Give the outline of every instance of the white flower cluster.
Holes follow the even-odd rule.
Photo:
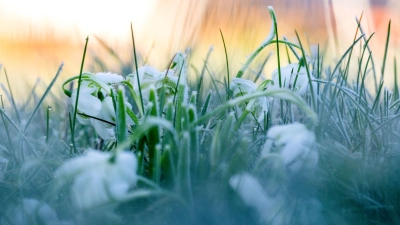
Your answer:
[[[149,92],[152,87],[157,90],[164,86],[167,95],[175,94],[178,83],[178,77],[173,69],[166,70],[161,72],[150,66],[143,66],[138,69],[138,73],[134,73],[126,76],[126,80],[123,76],[113,73],[105,72],[93,74],[89,73],[84,73],[80,85],[79,95],[77,107],[77,118],[80,123],[84,125],[92,124],[96,132],[102,139],[106,141],[115,139],[116,112],[111,92],[116,89],[117,86],[122,85],[132,88],[131,93],[136,104],[143,116],[143,112],[141,111],[142,101],[144,106],[148,104]],[[72,91],[71,98],[71,103],[74,108],[78,91],[78,87]],[[126,116],[128,125],[134,125],[133,119],[128,114]],[[125,99],[125,106],[132,111],[132,105]],[[181,79],[186,83],[186,76]],[[139,91],[141,89],[141,95]]]

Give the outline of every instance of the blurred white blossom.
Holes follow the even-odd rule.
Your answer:
[[[258,86],[253,82],[249,80],[241,78],[233,78],[231,84],[230,83],[230,88],[234,97],[239,97],[244,95],[253,93],[257,91],[262,91],[267,86],[265,85],[269,82],[264,82]],[[257,121],[260,122],[264,120],[264,113],[268,113],[269,103],[269,99],[266,97],[259,97],[248,102],[245,109],[253,113],[258,116]]]
[[[272,152],[273,143],[274,144],[278,152],[283,159],[285,165],[294,171],[299,170],[302,166],[313,167],[317,164],[318,160],[318,156],[317,151],[313,150],[313,146],[315,141],[315,134],[307,129],[302,123],[296,123],[285,125],[279,125],[271,127],[268,131],[267,136],[267,140],[265,144],[261,153],[261,158],[265,157]]]
[[[11,207],[7,210],[7,215],[10,220],[16,225],[35,224],[54,225],[52,224],[63,225],[72,225],[73,223],[69,221],[63,221],[59,219],[54,209],[50,207],[47,203],[41,202],[35,199],[30,199],[24,198],[19,206]]]
[[[244,173],[240,174],[237,174],[231,177],[229,181],[230,186],[234,189],[241,198],[245,204],[251,207],[256,210],[259,216],[261,221],[266,224],[281,224],[278,222],[282,220],[279,218],[283,216],[280,212],[284,202],[283,196],[279,194],[275,196],[269,196],[261,185],[257,178],[252,175],[248,173]]]
[[[150,86],[153,85],[157,89],[161,88],[164,85],[166,92],[166,94],[170,94],[175,93],[176,88],[178,80],[178,78],[175,74],[174,70],[171,69],[161,72],[154,68],[150,66],[143,66],[138,69],[139,78],[140,86],[142,93],[143,100],[145,104],[145,106],[148,101]],[[137,73],[133,73],[126,77],[127,81],[131,83],[135,92],[136,96],[134,96],[137,103],[140,102],[139,95],[139,87],[137,77]]]
[[[134,186],[137,181],[136,168],[137,170],[137,159],[133,152],[119,152],[114,155],[110,152],[103,152],[91,149],[89,149],[81,156],[68,160],[55,172],[55,176],[61,179],[73,179],[73,183],[71,189],[71,199],[75,207],[79,209],[88,209],[100,206],[122,198],[126,195],[130,187]]]

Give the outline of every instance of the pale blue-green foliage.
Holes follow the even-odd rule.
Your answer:
[[[177,53],[163,72],[149,66],[138,66],[135,53],[135,69],[126,74],[126,65],[121,70],[121,80],[109,83],[103,81],[93,74],[86,72],[67,80],[62,86],[66,96],[79,98],[78,89],[68,88],[72,81],[91,82],[97,89],[89,94],[101,102],[111,98],[111,103],[106,106],[116,112],[114,121],[104,121],[106,117],[86,115],[76,110],[77,104],[63,104],[64,98],[53,104],[51,112],[43,103],[58,75],[34,104],[32,109],[25,108],[14,102],[10,86],[2,99],[0,113],[0,205],[10,206],[0,208],[0,223],[13,224],[30,217],[32,225],[55,221],[73,224],[98,223],[109,224],[222,224],[367,224],[373,222],[379,224],[395,224],[400,221],[399,186],[399,133],[400,103],[397,82],[392,93],[380,78],[373,91],[366,88],[369,73],[375,69],[371,52],[361,28],[361,34],[332,68],[323,66],[323,56],[319,51],[310,57],[298,37],[299,44],[279,39],[275,14],[271,6],[270,11],[272,25],[268,37],[251,55],[232,81],[227,73],[229,84],[222,85],[225,74],[214,75],[207,65],[207,56],[198,83],[189,83],[187,78],[193,74],[184,53]],[[135,155],[137,162],[136,181],[117,198],[103,195],[104,205],[99,205],[83,211],[73,206],[71,190],[77,195],[77,185],[85,193],[95,194],[73,176],[65,180],[54,179],[54,171],[62,167],[66,174],[89,165],[81,161],[80,168],[64,164],[67,160],[82,159],[81,155],[87,148],[95,148],[106,153],[108,161],[96,166],[103,169],[90,171],[93,179],[90,188],[94,188],[93,181],[104,184],[98,193],[114,193],[106,188],[112,178],[105,175],[103,164],[111,168],[119,168],[117,156],[127,150]],[[292,70],[288,74],[280,56],[274,85],[270,79],[258,82],[244,78],[252,76],[250,68],[261,51],[272,44],[286,45],[298,59],[305,79],[300,83],[307,87],[300,95],[284,81],[286,76],[292,78]],[[74,123],[76,115],[103,123],[115,132],[115,138],[106,143],[89,124]],[[356,65],[355,82],[351,82],[352,53],[361,42],[363,51]],[[35,205],[34,215],[21,213],[26,202]],[[204,85],[203,78],[208,72],[212,78],[210,86]],[[51,218],[44,216],[40,209],[46,209]],[[382,78],[387,71],[383,65],[381,71]],[[57,117],[69,110],[69,116]],[[395,81],[398,68],[394,67]],[[124,177],[119,182],[126,185]]]

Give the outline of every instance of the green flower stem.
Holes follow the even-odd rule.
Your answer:
[[[231,100],[222,105],[211,112],[203,116],[196,120],[193,124],[200,124],[204,122],[210,118],[228,109],[229,108],[247,101],[261,97],[274,97],[282,99],[287,100],[299,106],[307,115],[311,119],[314,124],[317,123],[318,119],[317,114],[310,108],[307,105],[302,98],[296,95],[296,94],[289,90],[281,89],[276,90],[266,90],[261,92],[257,92],[250,94],[245,95]]]
[[[238,72],[236,76],[237,78],[241,78],[248,67],[255,58],[265,47],[269,45],[275,36],[275,31],[276,19],[274,11],[272,7],[270,5],[268,8],[270,13],[271,19],[272,19],[270,32],[266,39],[263,42],[250,56],[248,59],[242,67]]]

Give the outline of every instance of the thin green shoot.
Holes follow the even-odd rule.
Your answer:
[[[385,45],[385,49],[383,59],[381,70],[381,78],[380,82],[383,82],[385,70],[385,68],[387,56],[389,43],[391,30],[391,20],[389,20],[389,24],[388,25],[386,41]]]
[[[230,98],[230,74],[229,63],[227,51],[226,45],[223,34],[221,29],[220,28],[220,32],[223,43],[225,55],[226,66],[227,72],[227,89],[226,87],[227,94],[226,92],[227,96],[227,100],[231,99]]]
[[[20,113],[16,105],[14,97],[11,86],[9,80],[7,72],[5,68],[4,67],[4,71],[8,87],[10,94],[11,102],[16,113],[17,118],[19,122],[21,122],[21,118]]]
[[[139,76],[139,73],[137,59],[136,48],[134,36],[132,22],[131,24],[131,35],[133,48],[134,54],[135,67],[138,86],[139,92],[140,97],[141,105],[142,106],[138,107],[142,115],[144,115],[144,105],[142,93],[141,88]]]
[[[24,129],[23,132],[25,133],[27,129],[32,121],[35,115],[38,111],[38,110],[46,96],[48,95],[52,87],[56,81],[61,72],[61,71],[63,67],[63,63],[61,63],[55,76],[47,88],[45,92],[39,101],[31,116],[26,124]]]

